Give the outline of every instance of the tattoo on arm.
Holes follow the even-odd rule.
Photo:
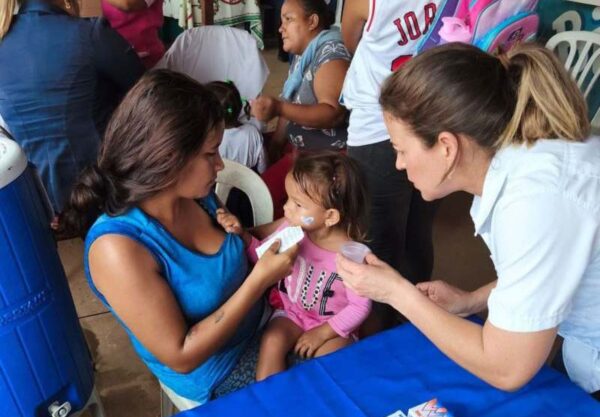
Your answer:
[[[215,313],[214,323],[216,324],[220,322],[224,317],[225,313],[223,310],[220,310]],[[197,332],[197,325],[195,325],[189,330],[186,336],[186,339],[190,340],[190,338],[194,337]]]

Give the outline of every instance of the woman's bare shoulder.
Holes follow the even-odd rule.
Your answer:
[[[88,256],[89,256],[90,271],[95,278],[105,274],[110,274],[118,271],[122,273],[124,271],[136,271],[136,275],[140,272],[147,272],[151,270],[155,271],[157,266],[156,260],[147,248],[140,243],[129,237],[117,234],[106,234],[95,240],[90,247]]]

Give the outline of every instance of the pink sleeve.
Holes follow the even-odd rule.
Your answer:
[[[346,293],[348,300],[348,305],[341,310],[331,318],[328,322],[332,329],[342,337],[347,338],[353,331],[357,329],[368,316],[371,310],[371,300],[367,298],[359,296],[348,288],[346,288]]]
[[[258,257],[256,252],[256,248],[260,247],[261,242],[256,237],[252,236],[251,241],[247,248],[246,249],[246,254],[249,260],[254,264],[258,261]]]

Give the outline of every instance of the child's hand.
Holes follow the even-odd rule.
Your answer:
[[[303,358],[313,358],[321,346],[326,342],[334,337],[338,336],[328,323],[323,324],[305,332],[300,336],[295,345],[294,352],[299,356]]]
[[[227,233],[231,233],[239,235],[244,232],[243,228],[238,218],[234,215],[228,212],[224,208],[220,208],[216,210],[217,217],[217,221],[224,229]]]

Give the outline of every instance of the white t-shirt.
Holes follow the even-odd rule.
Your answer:
[[[253,124],[245,123],[236,128],[225,129],[222,142],[219,148],[219,152],[222,158],[232,160],[251,168],[255,168],[260,174],[265,171],[267,166],[262,134],[259,131]]]
[[[565,365],[572,380],[590,393],[600,388],[600,138],[595,137],[581,144],[559,140],[540,140],[533,147],[515,146],[500,150],[493,159],[485,179],[482,196],[474,198],[471,213],[475,226],[475,233],[481,235],[489,248],[498,277],[497,285],[488,299],[489,321],[498,328],[516,332],[534,332],[558,326],[559,334],[565,338],[563,350]]]
[[[341,101],[345,107],[351,110],[349,124],[347,145],[352,146],[361,146],[388,140],[389,136],[385,126],[379,100],[381,86],[392,71],[412,56],[420,39],[430,28],[441,0],[413,0],[409,1],[387,0],[369,0],[370,6],[369,17],[364,27],[362,37],[359,43],[344,82]]]

